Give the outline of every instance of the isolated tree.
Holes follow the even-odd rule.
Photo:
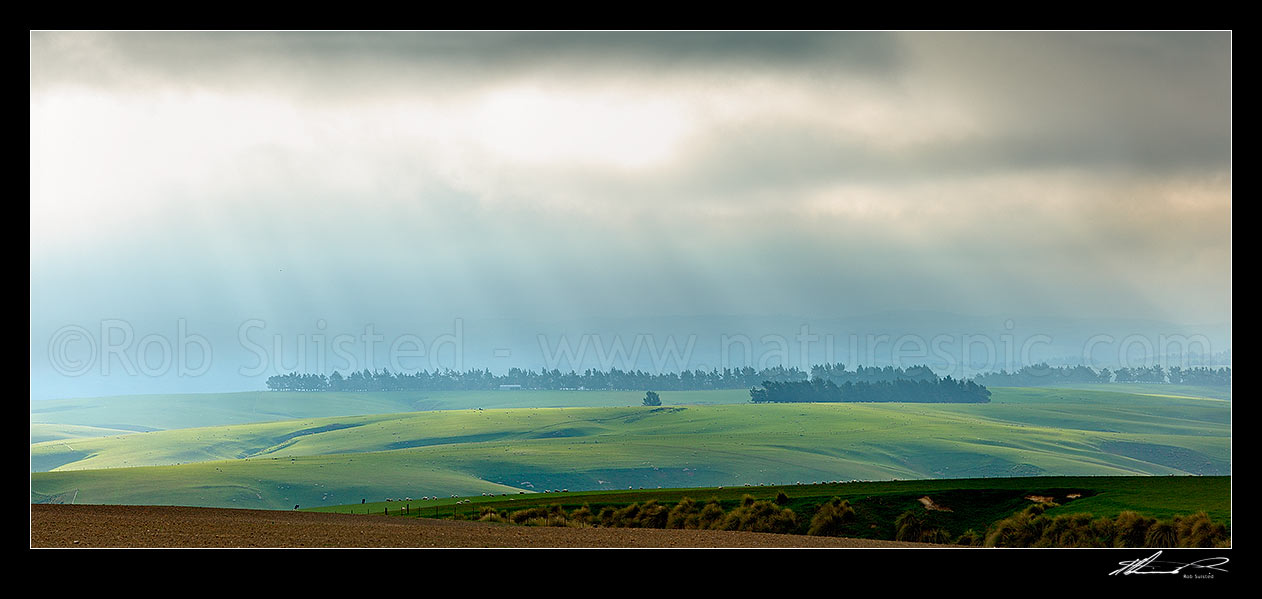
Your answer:
[[[661,406],[662,404],[659,396],[656,392],[652,391],[647,391],[643,401],[643,406]]]

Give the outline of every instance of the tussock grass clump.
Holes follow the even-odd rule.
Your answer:
[[[734,530],[758,532],[781,533],[786,534],[795,532],[797,528],[797,516],[791,509],[781,508],[772,501],[755,501],[748,494],[740,506],[727,513],[715,528],[722,530]]]
[[[985,540],[985,536],[974,529],[968,529],[958,537],[954,544],[958,545],[974,547],[981,546]]]
[[[721,505],[717,499],[711,499],[707,503],[701,510],[697,517],[696,528],[701,529],[712,529],[717,527],[723,520],[725,513]]]
[[[844,526],[854,521],[856,517],[855,511],[848,501],[836,497],[822,505],[813,517],[808,528],[807,534],[817,536],[841,536]]]
[[[595,519],[595,515],[592,513],[589,505],[585,504],[581,507],[572,511],[569,515],[569,519],[585,526],[590,526]]]
[[[951,544],[951,538],[949,532],[941,528],[931,528],[926,530],[922,531],[920,538],[920,542],[938,544]]]
[[[1224,524],[1213,522],[1205,512],[1162,520],[1147,518],[1132,511],[1124,511],[1114,518],[1094,518],[1087,514],[1071,514],[1050,517],[1044,514],[1046,506],[1033,506],[1000,521],[991,527],[985,538],[984,545],[995,547],[1116,547],[1139,548],[1208,547],[1230,546],[1230,532]]]
[[[514,524],[539,525],[557,525],[552,523],[559,521],[563,525],[568,520],[567,515],[563,508],[557,504],[553,504],[546,507],[539,506],[511,512],[508,516],[508,520]]]
[[[1176,516],[1173,520],[1173,524],[1180,547],[1207,548],[1215,547],[1224,542],[1229,542],[1229,533],[1225,525],[1213,522],[1205,511],[1188,516]]]
[[[499,522],[501,523],[510,521],[503,515],[498,512],[493,508],[484,507],[480,512],[478,520],[484,522]]]
[[[670,510],[655,500],[649,500],[642,505],[638,503],[633,503],[620,509],[616,509],[607,507],[602,509],[594,520],[597,525],[604,527],[633,528],[666,528]]]
[[[1113,535],[1115,547],[1141,547],[1145,545],[1148,530],[1156,523],[1155,519],[1145,517],[1133,511],[1122,511],[1113,521]]]
[[[895,520],[895,540],[916,542],[920,540],[921,536],[925,529],[925,521],[924,517],[914,510],[908,510],[899,515]]]
[[[643,505],[640,514],[639,527],[644,528],[665,528],[669,515],[669,508],[658,504],[656,500],[650,500]]]
[[[893,540],[965,546],[1013,547],[1160,548],[1188,547],[1199,548],[1230,547],[1230,527],[1214,520],[1205,512],[1175,516],[1166,520],[1146,517],[1134,511],[1123,511],[1111,518],[1082,513],[1049,516],[1046,511],[1060,506],[1054,503],[1037,503],[995,521],[988,528],[969,528],[960,534],[950,518],[916,505],[893,518]],[[567,512],[560,504],[530,507],[504,513],[487,506],[475,512],[453,514],[451,518],[534,526],[728,530],[821,536],[864,536],[868,526],[875,531],[879,522],[870,507],[834,497],[814,507],[808,505],[809,523],[785,506],[789,501],[782,492],[774,499],[759,500],[747,493],[728,511],[716,496],[702,504],[686,495],[673,504],[661,504],[656,499],[624,505],[603,505],[596,512],[588,503]]]
[[[700,516],[701,510],[698,506],[695,500],[689,497],[685,497],[672,508],[668,514],[665,527],[671,529],[693,529],[700,528]]]

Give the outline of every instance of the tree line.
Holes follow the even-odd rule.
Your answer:
[[[908,383],[941,383],[941,379],[928,366],[896,367],[858,367],[849,371],[843,363],[815,365],[809,373],[796,367],[775,366],[758,369],[751,367],[656,373],[616,369],[562,372],[558,369],[533,370],[514,368],[499,376],[486,369],[421,371],[412,373],[392,373],[389,369],[352,371],[346,374],[336,371],[330,375],[296,372],[268,377],[267,389],[277,391],[435,391],[492,390],[504,386],[532,390],[649,390],[666,391],[767,388],[764,383],[827,381],[840,389],[851,384],[851,395],[869,397],[896,395],[913,389]],[[977,386],[1044,386],[1065,383],[1116,383],[1139,382],[1216,386],[1230,386],[1232,369],[1202,367],[1186,368],[1161,366],[1095,370],[1088,366],[1055,367],[1041,363],[1010,372],[1005,370],[974,376],[972,382]],[[864,399],[854,401],[903,401],[897,400]],[[943,393],[952,394],[947,385],[942,385]],[[796,388],[794,393],[806,393],[806,388]],[[965,385],[965,396],[972,390]]]
[[[750,390],[751,402],[756,403],[810,402],[903,402],[926,403],[989,403],[991,394],[988,389],[971,381],[955,380],[948,376],[933,380],[920,380],[900,379],[870,382],[855,382],[847,381],[838,385],[827,379],[813,378],[808,381],[764,381],[761,386]]]
[[[1105,368],[1098,371],[1088,366],[1054,367],[1041,362],[1012,372],[1004,370],[975,376],[973,380],[980,384],[992,386],[1043,386],[1067,383],[1163,383],[1208,386],[1229,386],[1231,382],[1231,367],[1212,368],[1208,367],[1183,368],[1176,366],[1166,368],[1160,365],[1145,367],[1123,367],[1115,371]]]
[[[305,373],[290,373],[269,377],[266,382],[267,389],[277,391],[440,391],[492,390],[507,386],[530,390],[692,390],[749,388],[764,380],[804,380],[809,375],[795,367],[776,366],[760,369],[748,367],[735,369],[687,370],[677,373],[651,373],[638,370],[626,371],[615,368],[605,371],[589,369],[581,373],[545,369],[538,371],[513,368],[503,375],[497,375],[486,369],[421,371],[412,373],[392,373],[389,369],[353,371],[345,375],[335,370],[331,375]]]
[[[532,390],[646,390],[669,391],[723,389],[748,389],[767,381],[805,381],[813,376],[827,378],[835,383],[899,380],[937,380],[928,367],[920,366],[907,369],[888,367],[859,367],[854,371],[846,371],[844,363],[815,366],[810,374],[796,367],[775,366],[758,369],[751,367],[657,373],[611,369],[607,371],[588,369],[582,373],[543,369],[539,371],[513,368],[503,375],[497,375],[486,369],[421,371],[412,373],[392,373],[389,369],[353,371],[344,375],[336,370],[330,375],[294,372],[270,377],[266,380],[267,389],[277,391],[432,391],[493,390],[504,386]]]

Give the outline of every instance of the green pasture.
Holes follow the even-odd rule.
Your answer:
[[[566,407],[621,407],[641,405],[643,391],[491,391],[409,392],[256,392],[148,395],[31,401],[32,442],[83,436],[106,436],[137,432],[345,416],[443,410]],[[1038,397],[1049,400],[1073,390],[1086,391],[1079,397],[1091,401],[1109,394],[1128,397],[1144,394],[1154,400],[1229,399],[1229,392],[1223,388],[1146,384],[1084,384],[1071,388],[1041,388],[1032,390]],[[664,406],[742,404],[750,401],[747,389],[699,391],[661,391]],[[995,404],[1004,402],[1008,394],[1001,388],[993,388]],[[1168,405],[1139,402],[1136,407],[1145,410]]]
[[[460,410],[308,419],[48,441],[32,445],[32,468],[54,470],[32,474],[32,491],[51,496],[77,490],[79,503],[137,503],[286,508],[425,496],[473,495],[551,489],[606,490],[830,481],[999,477],[1230,474],[1230,403],[1099,391],[1052,389],[996,389],[991,404],[843,404],[711,405],[605,408],[547,408]]]
[[[1048,388],[1058,388],[1088,390],[1093,391],[1114,391],[1161,396],[1231,400],[1231,386],[1186,385],[1182,384],[1148,383],[1065,383]]]
[[[442,410],[534,408],[539,407],[620,407],[641,405],[644,391],[494,391],[410,392],[256,392],[146,395],[33,401],[31,407],[32,439],[36,439],[35,428],[40,427],[40,440],[48,440],[60,430],[66,431],[62,436],[80,436],[83,427],[104,429],[95,437],[136,432],[344,416]],[[694,405],[747,403],[750,397],[746,389],[727,390],[662,392],[664,405]]]

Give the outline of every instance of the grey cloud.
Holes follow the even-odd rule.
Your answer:
[[[837,131],[793,113],[701,130],[674,163],[628,174],[594,168],[472,165],[467,187],[425,160],[441,151],[403,138],[356,139],[371,152],[351,155],[295,144],[295,171],[261,160],[246,174],[234,154],[195,199],[159,195],[111,209],[152,215],[156,231],[123,231],[88,248],[55,236],[42,238],[32,262],[32,317],[51,322],[142,313],[231,318],[286,313],[403,317],[421,311],[437,319],[476,312],[484,315],[829,312],[844,304],[857,311],[886,307],[1000,312],[1016,310],[1109,315],[1168,311],[1171,320],[1230,317],[1230,239],[1216,203],[1189,217],[1140,197],[1089,212],[1081,203],[1049,207],[1033,192],[999,209],[971,195],[957,181],[1004,174],[1039,185],[1041,171],[1074,170],[1076,191],[1108,187],[1118,178],[1167,180],[1230,171],[1230,43],[1218,34],[470,34],[36,34],[32,35],[32,90],[62,82],[120,86],[119,94],[149,94],[162,85],[196,85],[227,93],[245,89],[317,100],[324,94],[373,98],[381,90],[471,95],[508,77],[546,72],[568,82],[613,73],[634,87],[650,88],[667,76],[682,80],[753,69],[804,94],[830,94],[830,77],[880,79],[874,88],[895,103],[961,106],[981,123],[978,131],[893,146]],[[943,201],[959,204],[949,223],[911,211],[904,219],[850,221],[740,204],[804,202],[812,189],[833,184],[862,184],[908,203],[924,201],[906,186],[941,184]],[[343,160],[357,161],[359,178],[332,192],[323,174]],[[478,179],[494,179],[507,198],[479,197]],[[1231,186],[1212,181],[1194,191],[1208,193]],[[1190,265],[1180,256],[1200,252],[1208,257]],[[83,165],[65,164],[67,176]]]
[[[790,203],[794,193],[832,185],[888,185],[899,186],[1001,175],[1009,173],[1070,170],[1110,177],[1150,175],[1168,176],[1225,172],[1230,166],[1230,140],[1204,131],[1161,130],[1160,124],[1152,130],[1136,129],[1070,134],[1049,129],[1038,133],[995,131],[988,137],[930,142],[900,149],[879,149],[857,137],[825,131],[806,123],[770,123],[733,129],[710,130],[684,148],[685,158],[648,175],[591,169],[565,175],[569,186],[587,189],[592,197],[652,203],[655,197],[670,200],[682,196],[699,204],[714,199],[727,203],[774,193]]]
[[[191,86],[202,85],[248,87],[336,96],[393,90],[424,89],[452,92],[452,86],[477,88],[497,79],[524,73],[557,73],[567,76],[667,76],[682,70],[753,69],[823,71],[885,77],[900,64],[900,48],[891,35],[877,32],[831,33],[749,32],[141,32],[111,33],[44,32],[32,34],[32,85],[50,85],[64,80],[93,81],[101,85],[131,85],[149,83]]]

